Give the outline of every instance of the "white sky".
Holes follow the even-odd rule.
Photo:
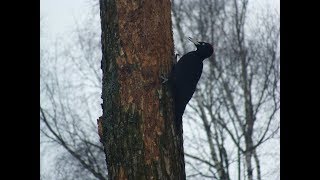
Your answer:
[[[93,2],[98,0],[40,0],[40,15],[44,20],[45,32],[46,36],[50,36],[50,39],[55,37],[58,35],[62,35],[68,31],[70,31],[72,28],[76,19],[78,20],[83,18],[87,14],[91,11],[90,7]],[[255,4],[256,8],[262,8],[265,6],[266,2],[277,9],[280,13],[280,0],[254,0],[249,3]]]
[[[43,33],[51,38],[62,35],[68,31],[70,31],[74,25],[75,20],[81,19],[90,12],[90,4],[95,0],[40,0],[40,16],[43,20],[44,31]]]

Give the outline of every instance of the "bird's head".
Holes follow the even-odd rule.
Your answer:
[[[196,51],[201,57],[205,59],[206,58],[210,57],[213,53],[214,51],[213,47],[210,43],[202,42],[198,41],[193,38],[189,37],[188,39],[192,42],[193,42],[197,49]]]

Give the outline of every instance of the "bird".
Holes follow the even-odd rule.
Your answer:
[[[182,56],[179,60],[173,67],[167,79],[170,85],[173,96],[175,109],[175,125],[178,130],[182,125],[182,117],[184,113],[186,106],[191,99],[196,89],[196,87],[201,76],[203,69],[203,61],[208,58],[213,54],[214,50],[213,46],[209,43],[205,42],[200,42],[192,37],[187,38],[198,48],[194,51],[189,52]]]

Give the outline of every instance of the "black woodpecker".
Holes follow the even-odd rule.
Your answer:
[[[179,60],[173,67],[168,80],[174,97],[176,121],[175,123],[177,129],[180,129],[182,122],[182,117],[185,110],[186,106],[192,97],[196,89],[197,84],[201,76],[203,68],[203,60],[210,57],[213,53],[214,50],[212,45],[208,43],[204,42],[199,42],[194,39],[189,37],[189,41],[193,42],[196,47],[196,51],[192,51],[182,56]]]

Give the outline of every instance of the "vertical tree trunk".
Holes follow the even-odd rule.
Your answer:
[[[252,158],[252,153],[251,151],[247,151],[245,155],[246,164],[247,170],[247,174],[248,180],[253,180],[253,173],[251,160]]]
[[[238,157],[237,162],[238,160],[237,164],[238,162],[238,180],[241,180],[241,157],[240,150],[238,147],[237,152],[237,159]]]
[[[257,180],[261,180],[261,175],[260,164],[259,157],[256,151],[256,148],[253,152],[253,155],[255,160],[256,168],[257,176]]]
[[[172,179],[176,180],[185,179],[183,144],[181,132],[175,132],[172,101],[167,85],[161,85],[160,74],[168,75],[172,66],[172,59],[174,51],[171,18],[171,7],[170,0],[150,0],[146,1],[140,0],[133,1],[121,0],[100,0],[100,10],[102,34],[102,67],[103,74],[102,103],[103,115],[98,120],[98,124],[100,140],[104,144],[109,179]]]

